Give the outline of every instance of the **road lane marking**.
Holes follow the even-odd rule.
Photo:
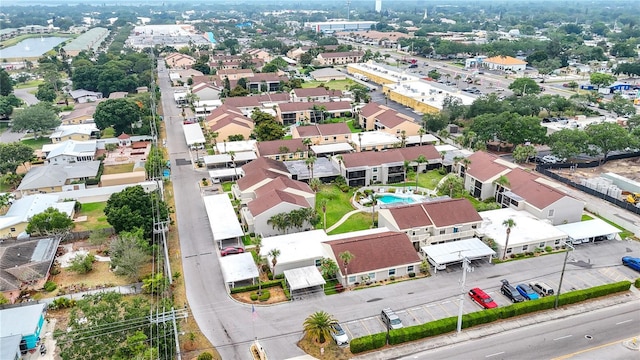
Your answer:
[[[443,304],[439,304],[443,311],[449,316],[451,316],[451,313],[443,306],[441,305]]]
[[[446,300],[448,301],[444,301],[440,304],[443,304],[451,302],[450,300]]]
[[[630,319],[628,320],[627,320],[616,323],[616,325],[619,325],[633,321],[634,320]]]
[[[625,341],[627,341],[632,339],[634,338],[626,338],[628,339],[624,339],[615,341],[601,345],[582,350],[572,353],[568,354],[558,357],[551,359],[554,360],[561,360],[568,359],[577,355],[589,352],[607,347],[612,345],[619,344]]]
[[[490,354],[485,356],[485,358],[487,358],[503,354],[506,352],[497,352],[499,353]]]
[[[553,339],[555,341],[567,338],[572,337],[572,335],[567,335],[565,336],[564,336]]]

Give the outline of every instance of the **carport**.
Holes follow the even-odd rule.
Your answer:
[[[612,240],[622,231],[600,219],[596,218],[596,219],[561,225],[556,226],[557,229],[567,234],[572,244],[575,244],[591,242],[598,240]]]
[[[214,155],[207,155],[203,157],[203,161],[208,168],[229,167],[233,167],[234,162],[238,167],[258,158],[253,151],[236,152],[232,161],[231,156],[226,153]]]
[[[237,283],[248,283],[255,284],[255,279],[259,277],[259,272],[252,255],[248,252],[243,254],[231,255],[220,258],[220,265],[225,283],[231,288],[235,287]]]
[[[227,240],[228,246],[233,245],[240,245],[240,240],[244,233],[238,220],[234,208],[228,195],[225,192],[224,194],[212,195],[203,197],[203,199],[209,222],[210,228],[217,246],[221,249],[223,248],[223,241]]]
[[[449,242],[442,244],[426,246],[421,247],[422,251],[426,254],[428,261],[435,267],[435,272],[446,269],[446,266],[450,264],[461,263],[464,256],[470,260],[475,260],[487,257],[488,262],[490,262],[495,253],[492,249],[477,238]]]
[[[235,179],[240,178],[244,176],[244,171],[240,168],[236,169],[232,168],[223,168],[209,171],[209,177],[212,179],[217,179],[220,181],[226,181]]]
[[[308,266],[284,271],[285,280],[288,286],[292,300],[300,299],[305,295],[320,293],[324,291],[324,286],[326,283],[323,277],[315,266]]]
[[[199,124],[197,122],[192,124],[183,124],[183,129],[186,143],[189,146],[204,144],[206,141],[205,137]]]
[[[318,156],[325,156],[329,155],[333,156],[337,154],[348,153],[355,151],[348,143],[336,143],[332,144],[315,145],[311,146],[311,150]]]

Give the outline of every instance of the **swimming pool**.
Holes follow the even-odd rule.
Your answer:
[[[377,198],[378,201],[385,204],[393,204],[402,203],[409,204],[417,202],[412,198],[410,197],[402,197],[388,194]]]

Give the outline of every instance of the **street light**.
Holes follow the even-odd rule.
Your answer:
[[[457,324],[457,331],[458,335],[461,332],[462,324],[463,307],[465,290],[466,274],[468,272],[472,272],[473,268],[469,266],[471,262],[466,256],[462,258],[462,268],[463,270],[461,282],[461,291],[459,301],[459,310]],[[459,254],[460,257],[461,250]]]
[[[565,251],[565,256],[561,273],[558,289],[556,296],[554,305],[554,309],[557,309],[559,300],[560,293],[566,266],[567,261],[569,252],[569,250]],[[568,246],[571,250],[575,250],[575,248],[570,244],[565,241],[564,245]]]

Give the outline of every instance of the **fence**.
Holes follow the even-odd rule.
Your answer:
[[[580,165],[582,164],[540,164],[536,166],[536,171],[579,190],[593,196],[600,198],[628,211],[640,215],[640,209],[633,204],[610,196],[596,190],[574,182],[548,170],[551,168],[568,168],[572,166]],[[580,168],[593,167],[595,166],[576,166]]]

